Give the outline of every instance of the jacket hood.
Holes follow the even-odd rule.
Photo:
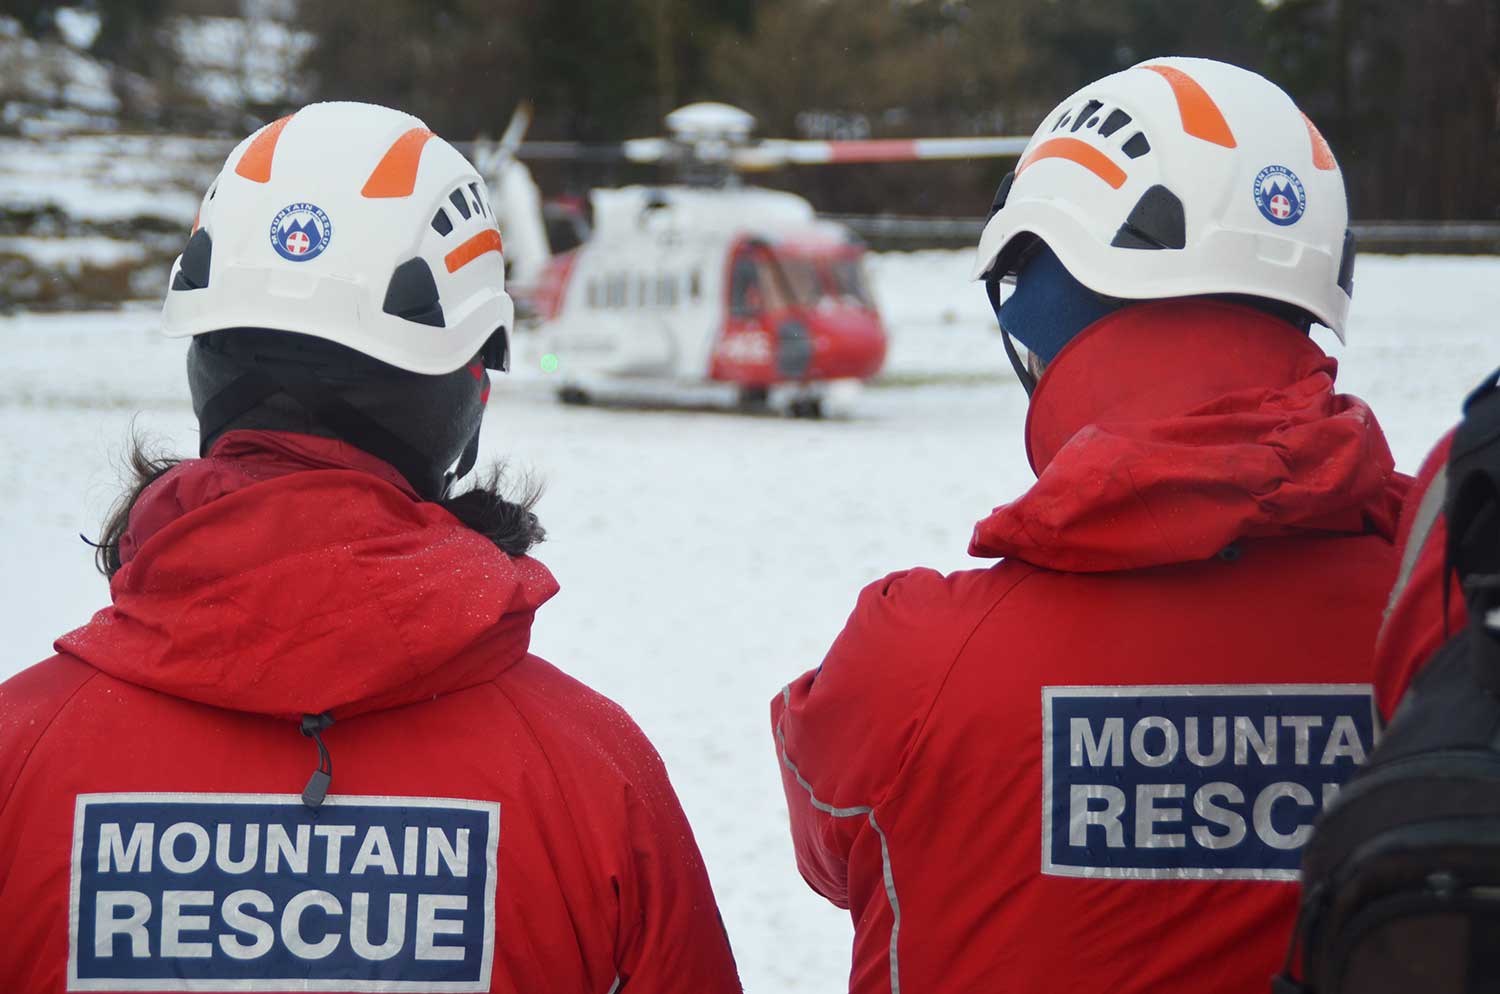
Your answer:
[[[338,717],[404,704],[487,681],[526,655],[534,611],[555,593],[558,585],[544,566],[529,557],[510,558],[436,504],[421,502],[395,469],[337,440],[285,433],[242,431],[223,435],[206,458],[184,461],[147,488],[135,505],[120,549],[124,565],[110,581],[113,604],[57,643],[57,648],[123,680],[183,698],[234,710],[284,717],[329,711]]]
[[[1098,320],[1065,347],[1045,372],[1032,400],[1026,427],[1027,453],[1039,481],[1017,501],[999,507],[976,526],[969,550],[975,556],[1017,558],[1045,568],[1083,572],[1120,570],[1208,559],[1239,539],[1304,534],[1375,533],[1391,539],[1409,479],[1394,472],[1393,458],[1373,413],[1360,399],[1334,393],[1337,364],[1300,330],[1250,307],[1196,298],[1135,305]]]

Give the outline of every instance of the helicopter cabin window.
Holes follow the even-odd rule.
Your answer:
[[[652,286],[649,278],[645,274],[638,276],[636,283],[636,288],[637,292],[636,303],[638,307],[646,307],[655,304],[651,294]]]
[[[695,302],[700,298],[701,292],[701,279],[700,274],[696,269],[689,274],[689,283],[688,294],[691,300]]]
[[[656,287],[656,302],[659,307],[675,307],[677,303],[678,290],[676,277],[669,274],[661,274],[657,276]]]
[[[586,294],[587,306],[591,309],[598,309],[601,305],[599,286],[597,279],[591,279],[587,281],[586,290]]]
[[[605,288],[605,307],[616,308],[625,308],[628,289],[627,277],[623,272],[609,275],[606,281]]]

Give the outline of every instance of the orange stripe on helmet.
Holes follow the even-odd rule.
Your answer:
[[[1063,137],[1045,141],[1025,157],[1018,165],[1017,175],[1036,162],[1044,159],[1059,158],[1074,162],[1088,169],[1115,189],[1119,189],[1127,179],[1127,173],[1099,149],[1078,139]]]
[[[1336,170],[1338,166],[1330,146],[1312,121],[1303,113],[1302,117],[1307,128],[1312,145],[1313,161],[1316,168],[1320,170]]]
[[[1142,68],[1159,74],[1169,83],[1177,101],[1184,131],[1190,135],[1227,148],[1237,148],[1237,143],[1228,124],[1220,110],[1207,91],[1190,76],[1178,68],[1161,65],[1148,65]]]
[[[502,253],[502,240],[498,229],[491,228],[485,230],[465,241],[444,257],[447,270],[452,273],[465,266],[479,257],[489,252]]]
[[[414,190],[421,155],[426,143],[435,136],[429,129],[418,127],[409,130],[396,139],[372,172],[362,190],[362,195],[367,198],[401,198],[411,195]]]
[[[257,183],[265,183],[270,181],[274,152],[282,132],[294,115],[288,115],[264,127],[251,143],[236,165],[235,172],[242,177]]]

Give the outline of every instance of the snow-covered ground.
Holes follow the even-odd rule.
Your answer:
[[[1003,375],[1008,368],[980,289],[966,281],[967,253],[929,252],[872,258],[871,277],[892,329],[891,385],[865,391],[851,419],[819,423],[696,412],[568,408],[552,402],[540,371],[520,371],[496,390],[485,424],[485,453],[536,473],[549,485],[540,512],[552,536],[538,553],[562,581],[562,593],[539,614],[533,648],[627,706],[662,751],[705,854],[749,991],[836,991],[846,982],[850,927],[845,916],[808,891],[794,869],[767,716],[769,699],[786,680],[819,662],[863,583],[917,562],[951,570],[974,564],[964,554],[972,522],[1031,480],[1021,449],[1025,395]],[[184,454],[196,444],[181,368],[183,345],[152,338],[153,310],[0,319],[0,545],[8,559],[0,602],[0,677],[48,654],[52,638],[85,620],[108,596],[77,533],[93,534],[116,489],[116,463],[132,425]],[[1412,472],[1433,440],[1454,420],[1462,395],[1500,360],[1500,258],[1368,258],[1360,261],[1349,348],[1321,336],[1342,359],[1341,387],[1369,399],[1385,425],[1401,467]]]

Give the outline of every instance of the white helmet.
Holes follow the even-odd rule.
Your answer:
[[[1075,278],[1099,295],[1125,299],[1149,299],[1211,294],[1241,294],[1293,304],[1343,338],[1352,285],[1354,252],[1342,175],[1327,143],[1284,91],[1259,75],[1228,64],[1199,59],[1161,57],[1087,85],[1050,112],[1034,135],[1014,171],[1001,185],[991,217],[981,236],[974,277],[997,279],[1013,274],[1025,248],[1041,238]]]
[[[236,147],[205,195],[187,247],[174,264],[163,310],[163,334],[175,338],[240,327],[296,332],[332,341],[404,370],[425,374],[449,373],[469,363],[489,344],[490,368],[501,368],[515,309],[505,290],[501,238],[482,178],[465,157],[408,113],[361,103],[312,104],[259,130]]]

